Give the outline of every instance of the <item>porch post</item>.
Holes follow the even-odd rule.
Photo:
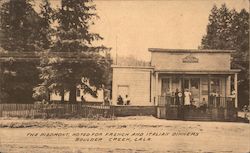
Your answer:
[[[226,80],[226,97],[229,97],[231,94],[231,85],[230,80],[231,82],[231,76],[229,75]]]
[[[184,105],[184,89],[185,91],[184,86],[184,74],[180,77],[182,77],[181,80],[181,85],[182,97],[181,102],[182,100],[182,105]]]
[[[237,77],[237,73],[235,73],[234,78],[234,83],[235,97],[235,106],[237,109],[238,105],[238,86]]]
[[[158,72],[155,72],[156,77],[155,78],[155,104],[158,105]]]
[[[208,74],[208,105],[209,105],[211,100],[209,99],[211,99],[210,96],[210,89],[211,91],[210,86],[210,74]]]

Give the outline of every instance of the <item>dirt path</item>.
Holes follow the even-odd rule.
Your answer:
[[[55,153],[60,152],[67,153],[72,152],[76,153],[95,152],[99,153],[106,152],[122,153],[129,152],[183,152],[187,153],[200,152],[222,152],[226,153],[230,152],[241,153],[245,153],[250,151],[250,124],[238,123],[204,122],[199,122],[171,121],[156,119],[152,117],[129,117],[111,121],[94,121],[72,120],[0,120],[1,125],[16,124],[21,125],[31,123],[34,125],[30,128],[0,128],[0,153],[7,153],[11,152],[22,153],[34,152],[45,153],[51,152]],[[43,125],[50,125],[49,127],[41,126]]]

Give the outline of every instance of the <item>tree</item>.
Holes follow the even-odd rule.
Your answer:
[[[233,55],[232,68],[241,69],[241,71],[239,74],[239,103],[240,106],[247,105],[249,98],[249,21],[249,14],[244,8],[239,12],[233,9],[231,10],[228,9],[224,3],[219,9],[215,6],[213,7],[209,16],[209,22],[207,26],[207,31],[206,35],[202,38],[201,47],[204,49],[231,49],[237,51]]]
[[[94,46],[92,42],[103,39],[99,34],[93,33],[90,32],[89,27],[94,24],[93,19],[98,18],[95,12],[95,7],[90,0],[61,0],[61,7],[56,13],[55,18],[59,25],[56,29],[55,37],[56,39],[49,51],[42,58],[40,67],[41,73],[40,77],[43,81],[42,86],[47,87],[49,92],[54,91],[60,93],[62,97],[62,101],[64,101],[64,92],[66,91],[70,92],[69,101],[72,102],[76,102],[76,86],[81,84],[81,88],[85,90],[84,91],[96,96],[97,89],[102,88],[106,80],[105,76],[105,72],[109,66],[110,61],[109,60],[107,55],[106,57],[107,48],[103,46]]]
[[[39,14],[41,18],[41,23],[40,21],[41,28],[38,34],[41,40],[43,40],[40,44],[42,47],[44,51],[49,50],[51,46],[53,41],[52,40],[53,35],[55,32],[55,28],[54,30],[51,26],[51,24],[53,24],[55,16],[55,10],[53,9],[52,8],[50,3],[49,0],[43,0],[41,4],[40,5],[41,12]],[[37,100],[41,100],[45,99],[49,101],[50,99],[50,92],[52,92],[48,90],[48,85],[47,87],[45,83],[43,83],[43,81],[42,79],[38,86],[35,86],[33,89],[34,93],[33,94],[33,98]],[[43,64],[43,59],[47,57],[45,57],[43,56],[47,54],[40,54],[41,57],[40,66],[42,62]],[[38,70],[43,73],[43,71],[42,67],[38,66],[37,65]],[[38,75],[40,75],[39,79],[41,76],[41,74]]]
[[[55,31],[56,30],[52,28],[51,25],[54,21],[55,15],[55,10],[53,9],[52,8],[50,3],[49,0],[42,0],[42,3],[40,5],[41,13],[40,11],[39,15],[41,19],[40,24],[39,34],[38,32],[41,42],[40,40],[40,45],[41,45],[44,50],[45,48],[45,50],[50,48],[52,44],[52,38],[53,34]]]
[[[0,21],[1,42],[0,42],[2,50],[7,53],[12,53],[14,52],[21,55],[26,52],[33,52],[41,50],[41,42],[44,42],[40,38],[39,33],[40,29],[40,19],[39,15],[35,12],[31,5],[30,0],[10,0],[2,3],[0,7],[0,15],[1,23]],[[7,102],[22,103],[33,102],[32,97],[33,88],[38,82],[38,72],[35,65],[40,63],[33,61],[29,62],[25,61],[17,61],[11,57],[5,61],[1,63],[0,73],[1,81],[0,83],[1,87],[1,96],[1,102]]]
[[[1,21],[0,26],[3,37],[1,40],[1,47],[8,51],[16,51],[20,52],[23,51],[28,52],[32,51],[39,50],[39,43],[40,39],[36,36],[39,31],[40,27],[39,21],[40,23],[40,18],[36,12],[35,12],[30,3],[30,0],[9,0],[11,1],[7,1],[2,4],[0,13]]]

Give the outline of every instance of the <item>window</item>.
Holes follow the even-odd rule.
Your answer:
[[[211,79],[211,83],[210,81],[211,87],[211,93],[215,93],[220,94],[220,80],[218,79]]]
[[[174,92],[178,89],[180,92],[181,88],[180,83],[180,79],[175,77],[173,77],[172,80],[172,92]]]
[[[199,84],[200,80],[198,79],[191,79],[191,88],[199,89]]]
[[[163,78],[162,80],[162,84],[161,93],[162,95],[166,95],[170,94],[170,89],[169,78]]]
[[[189,80],[188,79],[184,79],[184,89],[189,89]]]

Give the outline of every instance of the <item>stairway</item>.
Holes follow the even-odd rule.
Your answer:
[[[212,121],[212,113],[209,111],[205,112],[201,111],[195,111],[191,110],[189,111],[185,111],[184,114],[184,120],[191,121]]]

